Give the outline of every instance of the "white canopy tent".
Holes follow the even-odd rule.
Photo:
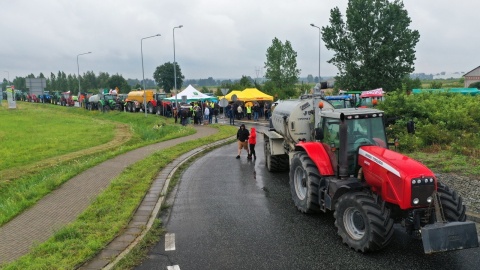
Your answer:
[[[212,101],[216,100],[216,97],[210,96],[207,95],[200,92],[193,87],[193,86],[190,85],[182,91],[177,94],[177,102],[182,102],[182,96],[186,96],[187,102],[187,103],[195,101],[204,101],[209,100],[207,101]],[[172,97],[165,99],[170,101],[175,102],[175,95],[172,96]]]

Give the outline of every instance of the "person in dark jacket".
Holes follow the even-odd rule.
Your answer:
[[[236,158],[237,159],[239,159],[241,154],[242,149],[245,149],[247,153],[247,154],[250,158],[250,155],[248,147],[249,131],[246,129],[244,124],[242,124],[237,132],[238,150],[238,154]]]

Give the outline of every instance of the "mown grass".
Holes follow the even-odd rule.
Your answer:
[[[34,248],[30,253],[11,263],[3,266],[4,269],[49,269],[53,268],[60,269],[72,269],[92,258],[109,242],[125,228],[154,178],[162,168],[179,156],[197,147],[229,137],[235,134],[236,128],[228,126],[211,125],[219,129],[218,133],[212,136],[179,144],[168,149],[156,152],[150,156],[128,167],[120,176],[113,180],[110,186],[96,198],[90,206],[81,214],[77,220],[61,229],[47,241]]]
[[[85,118],[91,123],[102,122],[108,123],[100,127],[112,138],[114,123],[119,122],[128,124],[133,134],[132,139],[120,146],[68,160],[59,159],[55,165],[24,175],[20,178],[9,181],[0,181],[0,226],[4,224],[29,207],[33,205],[40,199],[66,181],[78,174],[108,159],[125,152],[146,145],[192,134],[196,131],[191,127],[184,127],[180,125],[172,125],[172,119],[150,115],[134,114],[119,112],[102,113],[86,111],[82,109],[63,107],[47,104],[19,103],[20,110],[14,113],[18,115],[15,119],[22,119],[22,106],[27,111],[23,117],[28,119],[31,115],[29,111],[37,111],[37,114],[55,116],[62,119]],[[89,135],[82,139],[92,145],[82,147],[90,147],[95,145],[96,137]],[[36,151],[42,151],[48,147],[40,143]],[[15,118],[6,117],[0,122],[9,122]],[[11,113],[6,111],[6,107],[0,107],[1,113]],[[66,152],[57,152],[57,156],[61,157]],[[13,167],[20,170],[25,166],[19,166]],[[49,126],[50,121],[45,121],[44,125]],[[48,133],[42,136],[50,136]],[[7,126],[12,124],[3,123]],[[74,151],[79,149],[69,149]],[[40,154],[37,158],[41,158]],[[39,160],[31,160],[34,162]]]
[[[53,157],[98,145],[108,142],[112,137],[114,133],[113,122],[93,120],[89,117],[85,116],[77,117],[65,117],[65,113],[60,110],[52,110],[44,106],[32,106],[27,103],[19,103],[17,109],[13,110],[5,108],[4,106],[0,107],[0,140],[0,156],[2,160],[0,164],[0,171],[5,169],[33,163],[43,159]]]

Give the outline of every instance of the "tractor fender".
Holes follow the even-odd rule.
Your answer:
[[[316,166],[322,176],[329,176],[334,175],[334,170],[328,154],[322,144],[317,142],[300,142],[295,146],[296,150],[304,150]]]
[[[335,205],[339,198],[343,195],[349,192],[356,191],[360,191],[368,188],[356,178],[351,177],[346,179],[342,180],[335,179],[334,181],[328,181],[328,194],[325,195],[329,199],[325,199],[326,207],[331,210],[334,210]]]

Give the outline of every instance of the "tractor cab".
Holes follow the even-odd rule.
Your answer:
[[[321,112],[321,127],[319,131],[319,139],[329,155],[332,166],[337,176],[356,176],[359,170],[358,161],[358,152],[360,147],[366,145],[374,145],[387,148],[387,141],[384,128],[383,116],[383,112],[375,109],[337,109],[339,110],[325,111]],[[341,171],[342,167],[344,171]]]

